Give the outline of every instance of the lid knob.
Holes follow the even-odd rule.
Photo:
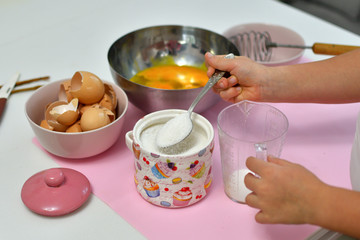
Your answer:
[[[52,187],[60,187],[64,181],[65,179],[65,177],[62,170],[59,168],[55,168],[51,169],[48,169],[45,174],[44,179],[47,186]]]

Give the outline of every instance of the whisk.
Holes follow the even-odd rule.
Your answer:
[[[228,38],[233,42],[239,51],[241,56],[246,56],[256,61],[267,62],[271,61],[272,48],[279,47],[289,48],[312,49],[313,52],[317,54],[334,55],[338,55],[355,49],[360,48],[360,46],[341,45],[335,44],[319,43],[315,43],[311,46],[298,45],[282,44],[272,42],[270,34],[266,31],[262,32],[251,31],[249,32],[239,33]]]

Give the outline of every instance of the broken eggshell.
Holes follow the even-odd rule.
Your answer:
[[[80,120],[78,121],[74,124],[68,128],[67,128],[66,132],[69,133],[73,133],[82,132],[82,130],[80,124]]]
[[[55,130],[54,129],[53,127],[49,125],[47,121],[45,119],[41,121],[40,126],[51,131]]]
[[[80,115],[81,115],[88,109],[92,107],[92,105],[80,105],[79,108]]]
[[[111,122],[114,121],[115,117],[114,113],[108,109],[100,106],[101,105],[96,104],[86,110],[82,115],[80,122],[81,129],[84,131],[88,131],[96,129],[105,126]]]
[[[48,106],[45,113],[45,119],[50,126],[56,131],[59,131],[63,132],[71,125],[77,121],[79,114],[77,109],[78,105],[78,99],[74,98],[70,103],[68,103],[64,101],[58,101],[54,102],[49,105]]]
[[[115,112],[115,110],[117,106],[117,100],[115,92],[111,85],[105,83],[104,85],[105,87],[105,93],[101,101],[99,102],[100,106],[107,108],[113,112]]]
[[[49,104],[46,109],[49,111],[47,116],[45,112],[45,120],[41,126],[49,130],[64,132],[69,132],[73,133],[92,130],[101,127],[110,123],[116,118],[117,97],[113,87],[110,83],[106,83],[92,73],[83,71],[78,71],[73,75],[72,79],[65,80],[59,85],[58,99],[57,103]],[[83,113],[90,108],[101,108],[107,114],[99,115],[92,120],[86,119],[82,122],[86,129],[82,129],[81,120]],[[73,111],[66,111],[64,106],[69,102],[70,102],[66,108]],[[91,103],[96,100],[98,102]],[[106,112],[105,109],[109,109]]]
[[[70,92],[71,88],[71,79],[70,79],[61,83],[59,92],[58,97],[59,101],[64,101],[69,102],[74,98]]]
[[[71,80],[70,92],[71,94],[74,98],[78,98],[80,103],[85,104],[91,104],[98,103],[103,97],[105,92],[105,88],[104,84],[101,79],[94,74],[84,71],[76,71]]]

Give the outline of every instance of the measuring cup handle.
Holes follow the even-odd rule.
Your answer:
[[[132,151],[132,147],[134,139],[133,135],[133,131],[130,131],[126,133],[125,137],[125,141],[128,148]]]
[[[265,143],[256,143],[254,147],[255,147],[256,154],[256,158],[266,161],[267,161],[267,148]]]

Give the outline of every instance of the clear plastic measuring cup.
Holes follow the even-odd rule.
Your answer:
[[[247,168],[245,163],[248,156],[255,156],[261,159],[266,160],[267,155],[271,155],[276,157],[280,156],[283,144],[288,128],[288,119],[281,111],[267,104],[251,102],[252,101],[243,101],[227,107],[221,111],[218,117],[218,129],[222,167],[223,180],[226,195],[235,202],[244,203],[246,197],[251,191],[245,187],[244,180],[245,175],[250,172]]]

